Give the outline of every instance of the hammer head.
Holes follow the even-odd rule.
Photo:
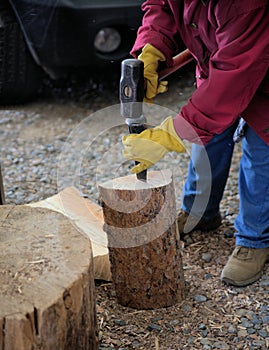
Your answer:
[[[128,126],[133,120],[133,123],[140,123],[140,119],[143,114],[142,108],[142,104],[144,96],[144,74],[143,76],[144,69],[144,65],[142,61],[137,59],[127,59],[122,61],[121,68],[120,91],[121,115],[126,118]]]

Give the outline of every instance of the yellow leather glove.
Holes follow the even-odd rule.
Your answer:
[[[157,72],[160,61],[165,61],[166,59],[164,55],[160,51],[150,44],[146,44],[142,50],[141,54],[138,57],[138,59],[143,61],[144,65],[144,76],[146,88],[144,102],[152,102],[152,100],[157,94],[162,93],[167,91],[168,87],[167,88],[168,82],[166,81],[158,81],[158,74]]]
[[[138,134],[131,134],[127,136],[123,136],[122,141],[124,149],[123,150],[123,156],[128,159],[136,161],[140,163],[131,169],[133,173],[139,173],[144,170],[148,168],[163,158],[166,153],[173,151],[180,153],[182,153],[186,151],[185,147],[181,140],[177,134],[174,128],[173,121],[172,117],[168,117],[162,124],[153,128],[146,129],[142,133]]]

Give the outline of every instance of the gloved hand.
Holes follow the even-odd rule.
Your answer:
[[[153,128],[146,129],[142,133],[138,134],[131,134],[127,136],[123,136],[122,141],[124,149],[123,150],[123,156],[128,159],[137,161],[140,163],[131,169],[133,173],[139,173],[144,170],[148,168],[163,158],[166,153],[173,151],[180,153],[182,153],[186,151],[185,147],[182,141],[176,133],[174,128],[173,121],[172,117],[168,117],[162,124]]]
[[[144,77],[146,84],[146,88],[144,101],[148,102],[152,102],[152,100],[158,93],[162,93],[167,91],[167,87],[168,83],[167,81],[163,81],[159,82],[158,79],[158,74],[157,72],[160,61],[165,61],[166,59],[164,55],[160,51],[150,44],[146,44],[142,50],[141,54],[137,57],[144,62]]]

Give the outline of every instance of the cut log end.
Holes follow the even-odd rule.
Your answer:
[[[167,186],[172,180],[172,172],[169,170],[164,170],[160,171],[151,171],[147,172],[147,181],[138,180],[136,175],[130,175],[113,179],[100,184],[101,189],[128,190],[133,191],[140,190],[147,190],[152,188],[154,189],[158,187]]]
[[[0,211],[0,234],[1,264],[0,287],[1,292],[0,307],[0,350],[53,349],[98,349],[93,267],[91,246],[90,242],[79,233],[66,217],[51,210],[24,206],[1,206]]]

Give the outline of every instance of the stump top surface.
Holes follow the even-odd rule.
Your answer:
[[[92,253],[90,241],[84,237],[80,233],[64,215],[44,208],[33,208],[26,206],[18,206],[6,205],[0,207],[0,247],[1,251],[0,268],[0,317],[9,314],[26,311],[30,305],[48,304],[67,288],[82,273],[87,270],[92,261]]]
[[[99,185],[102,188],[106,189],[125,190],[142,190],[160,187],[168,185],[172,180],[172,172],[169,170],[164,170],[160,171],[147,171],[147,181],[142,181],[137,179],[136,175],[130,175],[113,179],[105,182]]]

